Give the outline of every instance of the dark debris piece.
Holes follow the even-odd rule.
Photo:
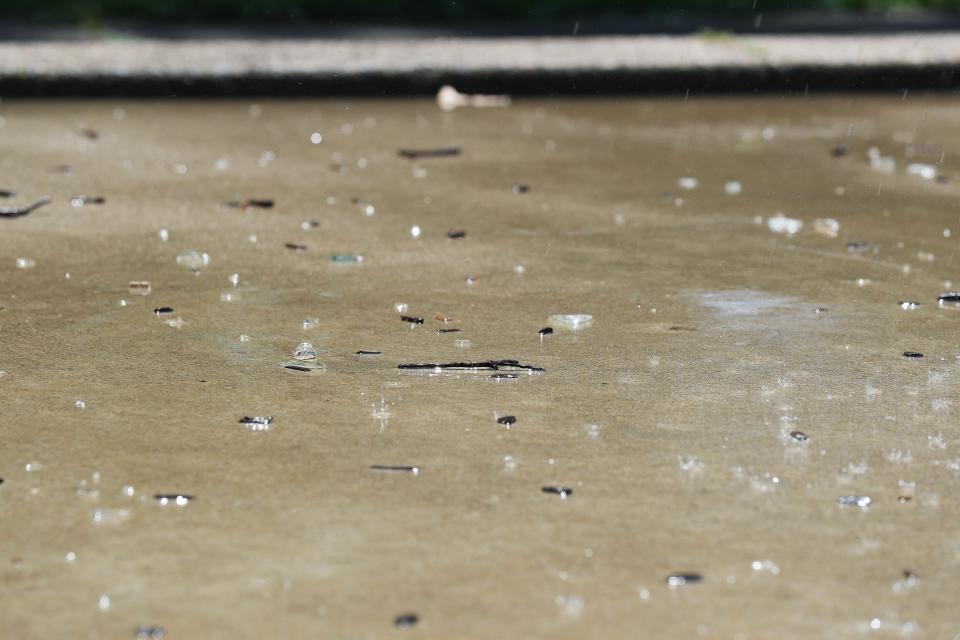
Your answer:
[[[238,421],[241,424],[253,426],[263,426],[270,425],[273,421],[273,416],[245,416]]]
[[[422,363],[402,364],[398,365],[399,369],[425,370],[434,369],[465,370],[487,370],[498,371],[502,369],[513,370],[518,369],[539,372],[545,371],[545,369],[531,365],[520,364],[517,360],[508,359],[504,360],[494,360],[471,362],[429,363]]]
[[[558,495],[562,498],[566,498],[568,496],[573,494],[573,489],[568,487],[558,486],[545,486],[541,489],[543,493],[545,493]]]
[[[904,504],[911,501],[912,500],[912,496],[908,496],[902,495],[904,496],[898,496],[898,503],[903,504]]]
[[[78,133],[89,140],[94,141],[99,139],[99,133],[93,129],[86,128],[80,129]]]
[[[461,155],[461,147],[450,146],[452,147],[446,147],[431,149],[402,149],[398,150],[398,156],[410,159],[427,158],[454,157]]]
[[[307,249],[306,245],[291,243],[285,243],[284,246],[289,249],[294,251],[301,252],[306,251]]]
[[[413,324],[421,325],[424,323],[424,319],[422,317],[418,317],[402,315],[400,318],[402,321],[407,322]]]
[[[447,237],[451,239],[460,239],[465,237],[467,233],[465,230],[449,230],[447,233]]]
[[[550,335],[554,333],[554,329],[551,327],[543,327],[545,328],[541,328],[538,332],[538,335],[543,336]]]
[[[902,355],[906,358],[911,359],[919,359],[925,357],[922,353],[914,351],[904,351]]]
[[[274,200],[270,199],[249,199],[245,201],[229,201],[224,203],[224,206],[230,208],[238,208],[242,209],[253,208],[258,208],[269,209],[274,207]]]
[[[370,469],[375,471],[392,472],[403,472],[410,473],[415,475],[419,474],[420,467],[416,466],[392,465],[380,465],[376,464],[370,466]]]
[[[674,588],[691,584],[697,584],[703,581],[703,576],[698,573],[675,573],[668,576],[667,575],[666,582],[669,587]]]
[[[4,483],[4,479],[2,478],[0,478],[0,484],[3,484]]]
[[[164,306],[162,307],[156,307],[153,311],[156,316],[171,314],[175,310],[171,307]]]
[[[792,431],[789,435],[794,441],[799,442],[805,442],[809,439],[808,435],[801,431]]]
[[[10,190],[0,189],[0,197],[7,198],[15,196],[16,194],[14,191]]]
[[[411,628],[417,624],[419,620],[419,616],[414,613],[406,613],[396,617],[394,620],[394,625],[399,629],[407,629]]]
[[[506,425],[510,425],[514,424],[517,420],[515,416],[511,415],[503,416],[496,419],[497,423]]]
[[[859,241],[855,242],[848,242],[846,246],[848,251],[863,251],[869,248],[869,243],[864,241]]]
[[[841,144],[831,149],[831,155],[834,157],[843,157],[849,154],[849,146],[845,144]]]
[[[13,218],[27,215],[37,209],[51,202],[49,197],[39,199],[30,205],[18,207],[0,207],[0,217],[4,217]]]
[[[378,356],[382,354],[382,351],[366,350],[357,350],[356,355],[363,357],[367,357]]]
[[[302,366],[298,365],[288,364],[283,366],[283,368],[291,370],[304,372],[308,372],[313,370],[313,368],[309,367]]]
[[[941,304],[960,304],[960,293],[946,293],[938,296],[938,302]]]
[[[435,331],[439,334],[443,334],[450,333],[459,332],[462,330],[458,328],[439,328]]]
[[[106,204],[106,199],[102,196],[76,196],[70,199],[71,204],[75,206],[97,205]]]
[[[511,188],[514,194],[524,194],[530,192],[530,186],[526,184],[518,183],[514,183]]]
[[[166,631],[163,627],[155,626],[142,625],[134,628],[134,637],[138,640],[162,640],[166,635]]]

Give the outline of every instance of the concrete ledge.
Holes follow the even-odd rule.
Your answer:
[[[0,43],[0,96],[319,95],[388,95],[433,94],[442,83],[453,84],[462,90],[522,94],[640,93],[775,91],[960,89],[960,33],[904,33],[891,35],[673,36],[615,36],[576,38],[435,38],[324,40],[247,39],[174,41],[155,39]]]

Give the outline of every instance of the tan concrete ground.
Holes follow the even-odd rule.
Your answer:
[[[25,217],[0,220],[0,386],[4,417],[0,455],[0,638],[130,638],[138,625],[163,626],[167,638],[952,638],[960,633],[957,574],[960,562],[957,309],[938,307],[937,296],[960,286],[957,265],[960,127],[954,97],[580,101],[519,101],[507,110],[439,112],[431,101],[4,102],[0,107],[0,187],[18,192],[1,206],[51,195],[55,202]],[[410,373],[400,363],[516,358],[546,371],[497,381],[488,372]],[[312,341],[327,369],[312,374],[279,368],[299,342]],[[537,336],[557,313],[592,313],[592,327]],[[462,146],[460,157],[409,161],[397,149]],[[212,262],[196,276],[175,261],[184,250],[208,252]],[[274,209],[227,209],[223,201],[273,197]],[[253,432],[237,421],[256,414],[274,416],[270,431]],[[909,163],[931,164],[944,183],[907,173]],[[373,472],[370,465],[417,465],[419,474]],[[155,494],[191,494],[187,506],[160,505]],[[698,573],[703,582],[670,588],[668,575]],[[420,616],[416,626],[400,631],[393,620],[408,611]],[[837,505],[845,495],[870,497],[867,508]],[[70,206],[74,196],[104,196],[103,205]],[[332,254],[362,254],[360,264],[331,264]],[[804,223],[794,236],[770,230],[790,226],[777,213]],[[401,320],[395,304],[426,320],[417,327]],[[150,281],[149,296],[131,295],[129,281]],[[574,490],[565,500],[541,490],[553,485]],[[358,349],[381,350],[380,358],[358,358]]]

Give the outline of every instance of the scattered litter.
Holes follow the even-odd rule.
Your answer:
[[[444,111],[451,111],[460,107],[491,108],[501,108],[510,106],[511,100],[509,96],[505,95],[485,95],[475,94],[473,95],[461,93],[452,86],[448,85],[443,85],[437,93],[436,99],[438,106]]]
[[[250,199],[243,201],[229,201],[224,203],[224,206],[228,208],[237,208],[241,209],[256,208],[269,209],[274,207],[274,200],[270,199]]]
[[[73,207],[78,208],[90,205],[96,205],[105,204],[106,201],[104,197],[100,196],[96,196],[92,197],[88,196],[76,196],[70,199],[70,203]]]
[[[434,318],[437,320],[446,324],[453,321],[453,318],[446,316],[442,314],[436,314]]]
[[[411,628],[417,624],[419,620],[418,614],[413,613],[408,613],[397,616],[394,620],[394,625],[399,629],[407,629]]]
[[[554,329],[550,326],[542,328],[538,331],[538,335],[542,338],[543,336],[550,335],[554,333]]]
[[[698,573],[677,573],[667,576],[666,581],[667,586],[671,588],[677,588],[688,585],[701,583],[703,580],[703,576]]]
[[[851,506],[856,506],[865,509],[872,503],[872,499],[868,496],[849,495],[839,497],[837,500],[838,505],[842,507]]]
[[[0,189],[0,197],[4,198],[8,198],[12,197],[16,195],[16,194],[13,190]]]
[[[188,251],[177,256],[176,260],[178,265],[198,273],[203,268],[207,266],[211,263],[211,259],[208,253],[196,251]]]
[[[288,249],[299,252],[303,252],[307,250],[307,246],[306,245],[291,243],[285,243],[284,246]]]
[[[295,360],[314,360],[318,357],[318,353],[314,347],[310,342],[302,342],[294,349],[292,355]]]
[[[767,219],[767,225],[769,230],[776,233],[780,233],[788,235],[793,235],[800,231],[803,226],[802,220],[787,217],[781,213]]]
[[[568,496],[573,494],[573,489],[571,488],[560,486],[543,486],[541,490],[545,493],[559,495],[561,499],[566,499]]]
[[[458,328],[439,328],[435,331],[439,334],[443,334],[450,333],[459,332],[462,330]]]
[[[321,363],[313,361],[308,361],[290,360],[279,365],[283,368],[296,371],[307,372],[324,369],[325,365]]]
[[[375,357],[381,355],[382,353],[381,351],[363,350],[358,350],[355,354],[361,357]]]
[[[51,202],[49,196],[38,200],[29,205],[17,207],[0,207],[0,217],[4,217],[11,218],[24,216],[41,207]]]
[[[499,380],[502,379],[517,379],[519,375],[512,373],[496,373],[489,376],[493,379]]]
[[[319,318],[307,318],[302,321],[302,326],[304,330],[309,330],[315,328],[319,323]]]
[[[559,314],[549,316],[549,321],[564,328],[572,330],[577,330],[592,326],[593,316],[586,314]]]
[[[415,466],[387,465],[370,465],[371,470],[387,472],[403,472],[410,473],[413,475],[418,475],[421,467]]]
[[[814,222],[814,231],[819,234],[829,238],[836,238],[838,234],[840,226],[838,221],[832,218],[817,218]]]
[[[520,364],[517,360],[508,359],[506,360],[492,360],[473,362],[427,363],[399,364],[397,368],[407,370],[488,370],[494,371],[507,370],[524,370],[532,372],[544,372],[545,369],[531,365]]]
[[[248,427],[252,430],[259,431],[269,430],[273,420],[273,416],[245,416],[238,421],[238,422]]]
[[[21,257],[16,259],[15,263],[17,268],[22,269],[28,269],[36,267],[36,262],[30,258]]]
[[[960,293],[951,292],[949,293],[945,293],[938,296],[938,303],[940,307],[960,308]]]
[[[810,439],[807,434],[801,431],[793,431],[789,433],[791,439],[797,442],[806,442]]]
[[[421,317],[417,317],[411,316],[403,315],[399,318],[404,322],[410,323],[412,324],[421,325],[424,323],[424,319]]]
[[[914,351],[903,351],[903,357],[911,359],[920,359],[924,357],[922,353]]]
[[[855,242],[848,242],[846,246],[847,250],[852,252],[863,251],[869,248],[869,243],[862,241],[857,241]]]
[[[517,420],[515,416],[511,415],[508,415],[497,418],[496,422],[500,424],[506,425],[510,425],[514,424]]]
[[[477,283],[477,278],[476,277],[471,275],[466,277],[465,281],[468,286],[471,286]]]
[[[363,263],[363,256],[356,254],[334,254],[330,256],[330,263],[349,264]]]
[[[306,220],[301,222],[300,226],[301,230],[308,230],[317,228],[320,226],[320,222],[315,220]]]
[[[727,181],[724,185],[724,190],[727,195],[739,195],[742,191],[742,186],[740,182],[736,181]]]
[[[691,177],[681,177],[677,183],[680,188],[687,190],[691,190],[695,189],[698,185],[698,179]]]
[[[831,149],[831,155],[836,158],[847,156],[849,153],[849,147],[845,144],[841,144]]]
[[[147,281],[129,281],[128,288],[129,292],[134,295],[149,295],[151,292],[151,284]]]
[[[399,156],[410,159],[451,157],[455,157],[461,155],[461,148],[455,146],[430,149],[401,149],[397,152]]]
[[[918,309],[922,306],[921,303],[913,301],[899,301],[898,304],[899,307],[904,310],[914,310]]]
[[[515,194],[524,194],[529,192],[531,188],[529,185],[520,183],[514,183],[511,187],[512,192]]]
[[[181,507],[186,506],[191,501],[195,499],[192,495],[180,494],[173,493],[175,494],[155,494],[153,499],[157,500],[160,506],[166,506],[171,503]]]
[[[153,311],[155,315],[159,316],[163,315],[172,314],[175,310],[171,307],[164,306],[162,307],[156,307]]]
[[[466,230],[451,230],[447,232],[447,237],[451,239],[460,239],[466,236]]]

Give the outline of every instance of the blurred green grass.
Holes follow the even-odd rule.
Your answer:
[[[280,22],[313,20],[415,22],[445,21],[516,20],[531,21],[619,15],[645,15],[670,12],[725,14],[768,13],[787,11],[861,12],[876,13],[895,11],[926,10],[960,12],[960,0],[690,0],[681,2],[662,0],[315,0],[0,0],[0,16],[77,23],[96,23],[112,19],[180,21],[251,21],[264,20]]]

